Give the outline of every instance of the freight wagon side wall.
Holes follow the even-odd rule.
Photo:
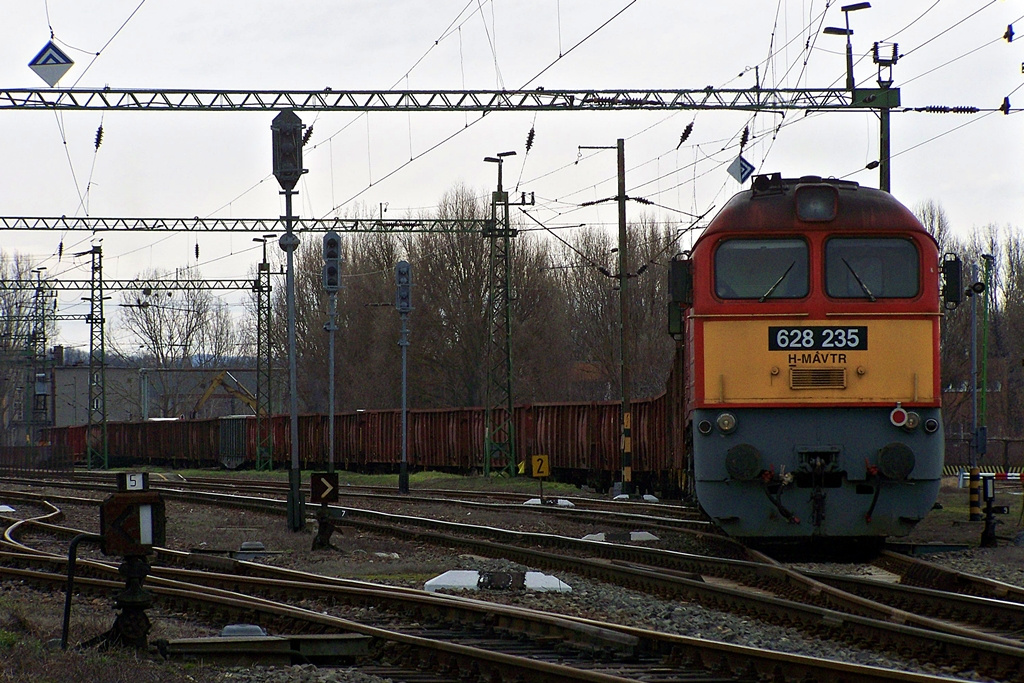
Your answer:
[[[83,425],[67,427],[51,427],[43,430],[43,438],[60,452],[65,453],[76,461],[83,461],[86,456],[86,433],[87,427]]]
[[[599,480],[609,484],[621,473],[619,402],[575,404],[534,404],[515,407],[517,462],[527,462],[533,454],[547,454],[555,477],[578,483]],[[221,419],[108,424],[109,453],[117,465],[204,467],[221,465]],[[479,407],[447,410],[413,410],[408,413],[408,460],[410,467],[463,473],[483,470],[485,409]],[[401,414],[400,410],[360,412],[335,416],[335,467],[343,470],[397,472],[401,456]],[[657,476],[679,467],[679,458],[670,451],[669,416],[674,413],[668,396],[632,402],[634,470],[639,477],[649,471]],[[303,469],[325,469],[328,461],[329,418],[324,415],[299,416],[299,461]],[[270,418],[275,469],[290,467],[290,420],[286,414]],[[232,458],[244,452],[246,464],[253,467],[257,450],[258,422],[255,418],[231,418],[242,422],[241,434],[245,444],[231,443]],[[51,440],[66,443],[81,461],[85,453],[85,426],[49,430]]]
[[[410,414],[409,463],[417,467],[463,473],[482,468],[484,447],[484,408],[461,408],[448,411],[444,410],[417,411]]]
[[[107,428],[109,458],[112,466],[131,466],[140,464],[148,466],[169,466],[179,468],[197,468],[217,466],[220,445],[219,421],[215,420],[108,423]]]
[[[610,404],[590,403],[586,404],[537,404],[519,407],[517,411],[518,444],[517,453],[520,461],[528,460],[533,454],[548,454],[550,468],[557,472],[576,470],[585,471],[601,468],[600,463],[606,461],[610,455],[607,440],[608,435],[617,431],[617,406],[613,417],[610,413]]]

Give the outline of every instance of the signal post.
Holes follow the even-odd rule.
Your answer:
[[[287,324],[289,367],[289,399],[291,450],[291,463],[289,471],[289,491],[287,505],[288,528],[293,531],[299,531],[305,528],[304,500],[301,495],[301,475],[298,456],[298,413],[297,390],[295,290],[294,275],[294,253],[299,244],[299,239],[293,232],[292,197],[297,181],[305,171],[302,166],[302,122],[292,110],[286,110],[275,117],[271,126],[272,134],[273,172],[281,187],[286,202],[285,219],[286,234],[280,238],[279,245],[287,254],[286,275]]]
[[[399,344],[401,348],[402,363],[401,422],[401,456],[399,478],[399,493],[407,494],[409,490],[407,451],[407,350],[409,345],[408,336],[408,317],[412,309],[411,300],[411,268],[409,263],[403,260],[396,264],[395,276],[396,280],[396,294],[395,307],[401,318],[401,328]]]
[[[153,605],[153,595],[142,587],[150,568],[145,555],[153,553],[153,546],[165,545],[165,505],[159,493],[149,491],[147,473],[118,474],[118,492],[110,496],[101,504],[100,523],[102,531],[102,550],[105,555],[118,555],[124,557],[118,573],[126,580],[125,589],[117,595],[115,605],[120,611],[111,629],[100,638],[111,644],[122,644],[141,649],[148,647],[147,640],[151,625],[145,611]]]
[[[338,479],[335,468],[335,341],[337,306],[337,295],[341,285],[340,277],[341,263],[341,245],[339,233],[330,230],[323,238],[323,261],[322,280],[323,288],[328,297],[328,322],[323,326],[329,337],[328,352],[328,394],[329,398],[328,415],[328,472],[312,473],[310,483],[310,504],[322,504],[317,516],[318,528],[312,544],[312,550],[324,549],[332,547],[330,540],[336,527],[330,516],[329,503],[338,501]]]

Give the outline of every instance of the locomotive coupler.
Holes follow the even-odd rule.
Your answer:
[[[867,483],[873,486],[874,490],[871,503],[865,517],[866,523],[870,524],[872,521],[873,513],[879,498],[882,483],[879,468],[865,461],[866,467],[866,479]]]
[[[815,527],[820,527],[824,521],[825,517],[825,502],[826,494],[824,488],[824,471],[825,463],[822,458],[818,457],[811,460],[812,472],[812,491],[810,499],[812,506],[812,522]]]
[[[776,474],[773,467],[761,472],[761,477],[766,495],[768,499],[783,517],[791,524],[799,524],[800,520],[782,504],[781,497],[783,490],[793,483],[794,479],[793,475],[784,473]]]

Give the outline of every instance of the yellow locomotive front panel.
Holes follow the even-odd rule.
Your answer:
[[[696,322],[698,348],[702,351],[698,363],[704,379],[697,383],[703,394],[696,397],[699,405],[732,405],[855,404],[859,405],[907,403],[934,404],[937,400],[934,350],[937,321],[936,316],[889,318],[845,316],[816,321],[798,317],[772,318],[738,318],[732,316],[728,319],[698,318]]]

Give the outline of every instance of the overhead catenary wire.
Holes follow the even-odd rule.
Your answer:
[[[752,145],[760,139],[765,139],[763,138],[759,138],[758,134],[756,132],[752,137]],[[775,131],[782,129],[779,127],[774,127],[773,130],[777,130]],[[685,166],[682,172],[686,172],[688,170]],[[88,186],[86,186],[86,194],[88,194]],[[709,150],[710,146],[708,146],[705,150]],[[665,176],[659,175],[657,176],[659,177],[663,177]],[[769,153],[765,153],[767,157],[767,155]],[[334,202],[332,202],[332,205],[334,205]],[[653,195],[651,196],[657,196],[655,195],[657,194]],[[520,170],[520,174],[521,176],[521,172]],[[678,170],[677,173],[679,172]]]
[[[958,27],[984,10],[996,4],[996,0],[990,0],[988,2],[948,27],[912,49],[902,54],[901,57],[906,57],[933,42],[950,31]]]
[[[483,114],[478,118],[452,133],[409,160],[401,164],[386,174],[375,183],[367,186],[357,192],[341,203],[322,215],[323,218],[345,205],[361,196],[374,185],[393,176],[403,170],[411,164],[427,155],[461,134],[486,118]],[[520,90],[526,89],[539,77],[557,63],[608,25],[630,7],[638,0],[630,0],[627,5],[581,39],[562,55],[558,57],[518,88]]]

